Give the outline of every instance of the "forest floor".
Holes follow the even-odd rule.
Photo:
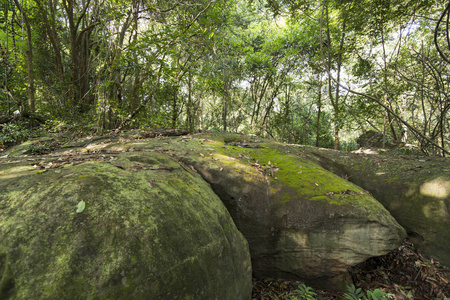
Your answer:
[[[438,262],[425,257],[410,243],[406,242],[396,250],[383,256],[372,258],[352,268],[350,271],[354,285],[363,291],[374,290],[378,289],[388,294],[388,298],[401,300],[408,299],[450,299],[450,268],[442,265]],[[268,278],[260,280],[254,279],[252,300],[295,299],[344,299],[344,293],[333,292],[321,290],[314,290],[318,298],[312,298],[302,297],[302,293],[298,287],[303,283],[296,280],[296,282]]]

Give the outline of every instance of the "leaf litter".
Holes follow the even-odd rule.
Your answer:
[[[350,272],[352,279],[354,285],[365,291],[378,289],[388,293],[390,299],[404,300],[405,299],[449,299],[450,295],[450,268],[445,266],[434,260],[423,255],[416,249],[412,243],[406,242],[397,249],[383,256],[375,257],[369,259],[351,268]],[[302,282],[298,281],[288,281],[280,279],[265,278],[263,279],[253,279],[253,289],[252,300],[294,299],[300,296],[298,289]],[[319,299],[343,299],[343,293],[339,293],[322,290],[315,290]]]

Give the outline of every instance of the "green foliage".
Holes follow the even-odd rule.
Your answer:
[[[194,4],[172,1],[90,1],[88,6],[73,6],[73,12],[68,12],[61,1],[32,1],[22,2],[31,23],[36,93],[36,113],[49,119],[64,121],[84,132],[91,131],[103,133],[119,126],[123,120],[129,119],[125,128],[152,127],[185,127],[192,129],[224,128],[228,131],[252,133],[290,142],[330,147],[334,146],[334,127],[339,128],[341,149],[352,150],[355,145],[347,142],[363,129],[375,128],[380,131],[400,132],[403,125],[391,114],[387,113],[381,102],[433,141],[448,147],[448,109],[436,109],[448,107],[450,89],[447,76],[450,66],[441,60],[434,46],[432,30],[445,2],[419,1],[414,9],[404,1],[289,1],[273,0],[264,2],[233,0],[218,1],[200,0]],[[0,100],[0,111],[21,110],[27,103],[27,42],[22,15],[12,1],[4,1],[6,5],[0,13]],[[17,142],[29,136],[23,127],[3,127],[0,133],[2,142]],[[425,153],[436,154],[437,149],[410,133],[407,143],[416,145]],[[364,96],[349,93],[330,78],[327,67],[335,78],[341,70],[340,82],[346,86],[380,100],[375,102]],[[79,18],[77,28],[69,28],[71,15]],[[439,44],[444,35],[439,33]]]
[[[378,289],[364,293],[361,288],[356,288],[353,284],[347,286],[347,293],[345,293],[343,299],[352,300],[376,300],[389,299],[388,294]],[[298,289],[293,292],[289,293],[290,300],[309,300],[324,299],[318,296],[314,289],[304,284],[301,285],[299,285]]]
[[[28,128],[27,124],[23,122],[16,122],[14,123],[0,124],[0,143],[5,144],[15,144],[23,141],[29,138],[34,134],[33,130]]]
[[[314,290],[314,289],[304,284],[300,285],[298,290],[295,292],[298,292],[300,296],[291,298],[291,300],[312,300],[316,299],[317,294]]]
[[[357,288],[352,284],[347,287],[347,293],[345,293],[345,295],[346,299],[353,300],[358,300],[363,298],[364,297],[364,293],[363,293],[361,288]]]
[[[344,294],[345,298],[345,299],[352,300],[372,300],[391,299],[387,296],[388,294],[378,289],[376,289],[373,291],[368,291],[364,293],[361,288],[356,288],[353,284],[348,286],[347,287],[347,293]]]
[[[355,140],[350,140],[348,141],[340,141],[339,145],[339,149],[342,151],[344,151],[348,152],[353,151],[359,149],[359,146]]]

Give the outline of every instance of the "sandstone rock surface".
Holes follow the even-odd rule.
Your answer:
[[[43,229],[29,249],[38,248],[46,244],[37,241],[55,240],[57,244],[44,259],[50,261],[59,253],[76,253],[70,260],[71,264],[84,257],[78,248],[89,249],[93,247],[91,240],[103,241],[111,236],[118,236],[106,248],[89,252],[94,258],[101,252],[103,260],[118,256],[114,251],[123,252],[122,246],[129,238],[133,241],[127,253],[140,252],[135,255],[140,263],[145,256],[151,266],[157,265],[147,278],[161,280],[150,286],[157,297],[166,297],[171,290],[172,299],[198,296],[225,293],[219,299],[238,297],[250,297],[250,254],[254,276],[301,279],[316,287],[341,287],[345,285],[348,268],[373,256],[381,255],[397,248],[406,236],[405,231],[384,207],[365,190],[317,165],[322,162],[312,153],[304,152],[302,148],[248,136],[217,133],[151,138],[145,133],[129,136],[110,136],[89,138],[70,143],[53,152],[55,156],[11,159],[11,163],[0,168],[0,188],[8,191],[0,200],[0,220],[16,220],[20,226],[12,226],[13,222],[0,224],[1,232],[22,232],[22,228]],[[139,275],[148,272],[138,268],[112,275],[115,283],[135,278],[138,283],[124,293],[141,291],[135,287],[146,281]],[[87,268],[90,262],[85,267],[90,277],[93,273],[99,279],[89,287],[116,292],[103,273]],[[37,199],[34,195],[37,190],[24,184],[47,176],[47,186]],[[2,234],[2,244],[15,249],[21,245],[20,240],[32,239],[29,233],[24,239]],[[59,240],[51,234],[55,229],[68,231],[77,237],[75,244],[66,238]],[[166,263],[156,263],[146,256],[168,252],[176,256],[161,256]],[[178,274],[185,272],[186,276],[173,276],[170,266],[171,262],[182,261]],[[5,262],[12,262],[11,251],[0,247],[0,254]],[[70,284],[69,279],[83,277],[83,270],[66,275],[64,286]],[[84,198],[87,210],[76,215],[75,205]],[[206,276],[212,278],[202,290],[198,285]],[[60,228],[52,219],[64,221],[69,223]],[[89,228],[89,239],[84,238],[83,225]],[[235,228],[234,223],[248,242],[249,250],[245,248],[246,242]],[[8,267],[4,273],[7,279],[12,269]],[[130,258],[123,258],[123,265],[129,265]],[[110,209],[110,202],[122,205]],[[63,290],[56,283],[50,289]],[[81,189],[72,189],[72,185],[81,185]],[[108,229],[103,224],[117,224]],[[31,288],[30,284],[23,283],[22,287]],[[56,261],[64,263],[66,256]],[[55,198],[58,201],[40,200]],[[138,221],[145,221],[141,228]],[[44,267],[34,275],[45,271]],[[93,231],[98,226],[101,232]],[[228,294],[237,289],[237,294]],[[34,163],[40,170],[32,167]]]
[[[449,158],[407,156],[361,155],[341,152],[330,150],[320,150],[310,147],[300,147],[304,153],[308,153],[309,157],[325,168],[344,177],[367,190],[381,203],[389,210],[392,215],[408,232],[408,237],[423,253],[436,259],[445,265],[450,266],[450,164]]]
[[[0,299],[240,299],[250,299],[252,286],[251,264],[247,241],[237,229],[228,212],[220,200],[198,174],[184,170],[178,162],[161,153],[130,152],[105,156],[98,155],[71,157],[40,157],[11,161],[3,160],[0,167]],[[80,204],[83,200],[84,209]]]

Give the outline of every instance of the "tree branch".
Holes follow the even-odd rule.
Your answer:
[[[189,31],[189,29],[198,19],[216,0],[211,0],[205,8],[197,14],[197,15],[192,21],[185,29],[183,32],[183,34],[187,32],[188,29]]]
[[[417,135],[428,142],[430,144],[441,150],[445,153],[450,155],[450,152],[449,152],[422,134],[421,132],[404,120],[391,109],[383,103],[383,102],[376,98],[361,92],[354,91],[338,82],[332,77],[331,77],[334,82],[339,85],[344,89],[353,94],[359,95],[364,97],[375,102],[379,105],[381,106],[387,111],[392,114],[395,118],[406,126]]]
[[[450,63],[450,61],[448,57],[444,54],[440,48],[437,40],[439,27],[445,15],[450,13],[450,0],[448,4],[446,7],[440,17],[436,25],[434,35],[434,43],[437,50],[442,59],[448,63],[449,65]],[[447,26],[447,41],[449,40],[448,35],[449,34],[448,29],[448,23]],[[449,49],[450,48],[450,44],[448,44]]]
[[[77,36],[75,43],[77,45],[79,44],[81,37],[82,39],[83,34],[92,29],[96,26],[102,23],[99,21],[96,22],[88,26],[83,29],[82,30]]]
[[[82,12],[77,21],[75,28],[79,28],[79,26],[86,13],[87,10],[90,4],[91,0],[88,0],[85,5]]]

